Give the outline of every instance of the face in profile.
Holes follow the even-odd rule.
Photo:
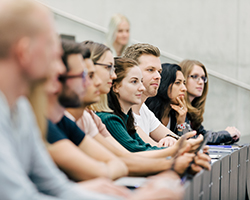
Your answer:
[[[205,73],[202,67],[198,66],[199,65],[194,65],[189,75],[188,75],[186,87],[187,87],[187,90],[191,103],[194,98],[202,96],[205,84],[205,81],[204,81],[206,78]]]
[[[45,88],[48,95],[58,95],[61,91],[62,93],[62,84],[59,80],[59,77],[64,74],[66,73],[66,69],[61,59],[56,59],[55,61],[51,63],[52,67],[51,66],[49,77],[48,75],[48,80],[47,80]]]
[[[80,99],[82,99],[85,91],[85,88],[88,84],[88,80],[86,74],[86,65],[81,54],[72,54],[68,56],[67,61],[70,71],[66,73],[63,82],[63,88],[61,93],[58,98],[61,105],[65,107],[78,107],[82,104],[81,103]]]
[[[185,94],[185,93],[187,90],[185,84],[186,86],[186,82],[182,72],[181,71],[177,71],[176,74],[176,79],[174,83],[169,86],[168,91],[168,95],[170,99],[172,104],[178,104],[177,97],[182,98],[184,98]]]
[[[142,72],[143,78],[143,84],[145,88],[145,90],[143,94],[147,97],[152,97],[156,95],[160,84],[161,75],[162,70],[160,58],[153,55],[150,55],[144,54],[140,56],[139,61],[139,66]]]
[[[140,69],[138,66],[134,66],[134,67],[127,69],[127,73],[126,75],[119,85],[114,85],[114,89],[113,87],[114,92],[118,94],[117,96],[121,105],[121,107],[125,105],[127,107],[129,107],[136,104],[140,104],[141,102],[141,98],[142,94],[145,89],[142,82],[143,77]]]
[[[94,65],[92,60],[90,59],[85,59],[86,67],[87,65],[88,73],[89,83],[84,96],[82,100],[82,104],[87,105],[94,104],[92,103],[97,103],[100,99],[100,87],[102,82],[98,75],[97,74],[96,70],[96,66]]]
[[[123,20],[118,26],[118,27],[116,35],[115,43],[122,45],[127,45],[129,41],[130,33],[130,27],[129,23],[125,20]]]
[[[113,68],[114,64],[114,60],[113,55],[111,52],[112,51],[106,51],[96,63],[99,63],[95,65],[96,67],[96,72],[102,82],[100,87],[99,89],[101,94],[105,94],[109,93],[110,89],[111,88],[113,79],[116,79],[116,75],[112,68]],[[100,64],[102,65],[99,65]]]

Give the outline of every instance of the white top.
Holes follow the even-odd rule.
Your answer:
[[[153,112],[149,110],[147,106],[143,103],[139,111],[140,116],[134,113],[133,113],[135,121],[135,126],[139,126],[147,135],[151,135],[149,134],[156,129],[161,123],[155,116]]]
[[[171,117],[169,117],[169,121],[166,127],[170,130],[171,124]]]

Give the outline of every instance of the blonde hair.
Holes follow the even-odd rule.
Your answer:
[[[193,130],[194,129],[198,129],[203,121],[203,116],[205,109],[205,104],[208,91],[208,80],[204,85],[204,89],[202,94],[200,97],[196,97],[191,103],[189,99],[189,94],[185,95],[185,99],[190,117],[191,122]],[[187,60],[183,60],[179,65],[182,69],[183,74],[186,80],[187,80],[194,66],[195,65],[200,66],[204,71],[206,77],[208,78],[206,69],[204,65],[200,62],[196,60],[191,60],[185,59]]]
[[[45,111],[47,110],[47,95],[44,88],[46,80],[43,80],[36,83],[31,86],[31,91],[28,97],[29,100],[33,109],[39,129],[40,129],[43,141],[47,144],[46,133],[47,135],[47,121],[45,115],[46,115]]]
[[[89,106],[89,110],[90,109],[97,112],[108,112],[113,113],[113,110],[109,108],[107,94],[101,94],[100,97],[100,101],[96,103]]]
[[[108,31],[106,35],[106,44],[112,51],[114,55],[116,55],[116,51],[114,49],[113,45],[115,41],[118,29],[118,26],[124,21],[126,21],[130,26],[130,23],[127,17],[121,14],[116,14],[114,15],[113,15],[110,21]],[[121,53],[125,50],[129,43],[128,41],[128,44],[123,46]]]

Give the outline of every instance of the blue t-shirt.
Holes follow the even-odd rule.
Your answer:
[[[64,139],[68,139],[78,146],[81,143],[85,136],[85,134],[76,124],[76,123],[65,116],[63,116],[63,117],[57,124],[53,124],[49,119],[48,122],[48,127],[47,138],[48,142],[52,144],[60,140]]]

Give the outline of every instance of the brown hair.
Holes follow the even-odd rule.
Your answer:
[[[110,48],[103,44],[91,41],[85,41],[81,43],[82,46],[89,49],[91,53],[90,59],[94,62],[94,63],[98,61],[106,51],[111,51]]]
[[[128,69],[138,66],[138,63],[133,60],[129,58],[122,58],[118,57],[116,58],[115,59],[115,72],[117,76],[117,77],[114,81],[113,79],[113,84],[109,93],[108,96],[109,107],[114,111],[114,113],[122,119],[126,125],[127,130],[130,135],[134,134],[136,131],[134,125],[134,119],[132,111],[132,109],[129,110],[127,114],[128,115],[128,119],[126,124],[120,104],[118,100],[119,96],[119,94],[115,93],[113,89],[114,88],[121,84],[122,81],[126,76],[128,72]]]
[[[188,111],[189,114],[192,127],[192,128],[197,130],[200,126],[203,121],[203,116],[205,109],[205,104],[208,91],[208,80],[207,83],[204,84],[204,89],[201,97],[196,97],[191,103],[189,99],[189,94],[185,95],[185,100],[187,105]],[[179,65],[182,69],[183,74],[186,80],[187,80],[195,64],[196,65],[202,67],[202,68],[204,71],[206,77],[208,78],[206,69],[204,65],[200,62],[195,60],[191,60],[185,59],[187,60],[183,60]]]
[[[157,57],[160,57],[160,50],[156,47],[152,45],[143,43],[140,43],[132,45],[125,49],[123,57],[128,58],[135,60],[138,64],[140,64],[139,59],[140,56],[144,54],[153,55]]]
[[[111,51],[110,48],[103,44],[87,40],[88,41],[84,41],[80,44],[84,47],[89,49],[91,53],[90,58],[93,62],[94,63],[96,63],[102,56],[105,52],[110,51]],[[100,101],[94,104],[92,104],[89,106],[87,107],[90,109],[99,112],[112,112],[114,111],[110,109],[108,105],[107,94],[101,94],[100,97]]]
[[[115,60],[115,72],[117,76],[117,77],[113,82],[112,88],[113,88],[120,84],[125,77],[126,77],[128,69],[134,67],[134,66],[138,66],[138,63],[132,59],[128,58],[124,58],[116,57]]]

